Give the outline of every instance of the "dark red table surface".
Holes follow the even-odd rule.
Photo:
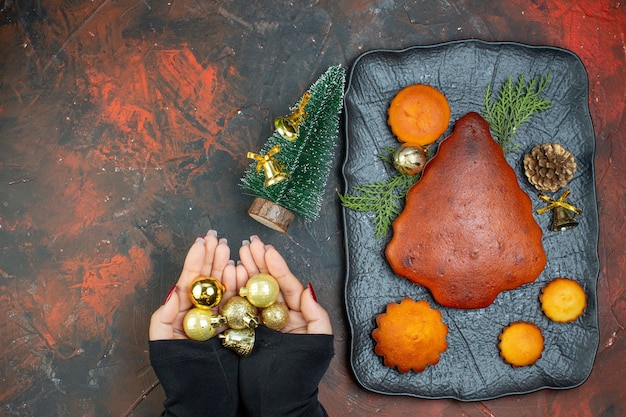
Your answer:
[[[279,248],[302,281],[313,283],[319,299],[332,316],[336,337],[336,355],[320,387],[320,397],[331,416],[521,416],[614,417],[626,415],[626,322],[625,179],[626,5],[617,0],[407,1],[152,1],[106,1],[8,0],[0,8],[0,416],[154,416],[160,412],[164,395],[147,360],[147,329],[149,317],[176,279],[186,250],[197,236],[214,227],[236,248],[253,233]],[[335,192],[343,187],[340,170],[345,150],[340,146],[325,195],[324,216],[309,224],[298,218],[284,235],[253,222],[246,213],[252,199],[237,186],[247,164],[246,151],[257,151],[272,132],[272,119],[286,111],[328,66],[341,64],[348,68],[361,53],[376,49],[396,49],[463,39],[517,42],[566,48],[579,55],[589,74],[589,108],[596,133],[595,169],[600,226],[598,291],[600,342],[592,374],[580,387],[567,390],[548,390],[476,403],[373,394],[357,385],[349,364],[350,339],[343,298],[345,264],[341,209]]]

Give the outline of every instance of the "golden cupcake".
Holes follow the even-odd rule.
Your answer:
[[[421,147],[430,144],[443,134],[448,127],[450,119],[450,108],[447,98],[437,89],[429,85],[421,84],[414,84],[401,89],[392,100],[388,109],[388,123],[392,131],[399,141],[412,145]]]
[[[383,357],[384,365],[391,368],[396,367],[400,373],[406,373],[410,371],[423,372],[427,366],[438,364],[440,356],[448,347],[447,341],[448,327],[443,321],[441,313],[437,310],[432,308],[427,301],[415,301],[409,298],[405,298],[399,303],[388,303],[385,313],[379,314],[376,318],[377,328],[373,330],[372,337],[376,342],[375,353]]]
[[[498,347],[500,351],[500,355],[505,362],[515,367],[520,367],[534,364],[541,356],[544,349],[544,339],[541,331],[535,324],[521,321],[510,324],[500,334]]]
[[[574,280],[567,278],[556,278],[543,287],[540,298],[542,309],[547,317],[556,322],[560,322],[564,323],[573,321],[580,317],[586,307],[586,295],[579,283]]]

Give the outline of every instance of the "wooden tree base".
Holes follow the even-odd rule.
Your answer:
[[[257,196],[248,210],[248,214],[254,219],[260,223],[270,228],[280,232],[285,233],[295,216],[291,211],[273,202]]]

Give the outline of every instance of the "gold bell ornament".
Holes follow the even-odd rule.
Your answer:
[[[233,329],[243,329],[248,328],[253,329],[259,326],[259,319],[257,315],[257,308],[249,302],[246,298],[235,295],[226,301],[221,308],[221,314],[226,320],[228,326]]]
[[[271,275],[263,273],[259,273],[251,277],[246,284],[246,286],[240,288],[239,295],[246,298],[253,305],[260,308],[265,308],[270,306],[277,300],[280,290],[277,280]]]
[[[393,156],[393,164],[397,171],[405,175],[416,175],[422,172],[427,161],[426,153],[424,149],[418,146],[403,144],[396,149]]]
[[[571,192],[568,188],[558,199],[554,199],[544,194],[539,194],[539,198],[548,204],[548,205],[537,210],[537,214],[542,214],[550,210],[553,210],[553,217],[550,229],[553,231],[565,231],[576,227],[579,223],[571,213],[582,215],[582,210],[568,202],[567,198]]]
[[[261,310],[261,318],[263,325],[271,329],[279,331],[287,324],[289,317],[289,310],[285,303],[280,302],[276,302],[268,307]]]
[[[258,174],[263,169],[266,178],[264,184],[265,188],[279,183],[289,178],[289,174],[282,171],[283,168],[281,164],[274,159],[274,155],[280,151],[280,145],[276,145],[264,155],[257,154],[252,152],[247,152],[247,158],[257,160],[256,170]]]
[[[253,348],[255,340],[255,333],[253,329],[228,329],[218,336],[222,341],[223,346],[232,350],[239,354],[241,356],[248,356],[251,352]]]
[[[570,211],[562,207],[555,207],[553,210],[553,218],[551,226],[551,231],[565,231],[573,228],[578,226],[579,222],[573,216]]]
[[[190,290],[191,300],[195,307],[202,309],[209,309],[218,305],[222,299],[223,295],[226,290],[225,286],[220,281],[213,277],[199,276],[193,280],[190,286]]]
[[[308,91],[303,96],[297,109],[289,116],[283,116],[275,118],[274,123],[277,132],[285,139],[290,141],[294,141],[297,139],[300,126],[307,115],[304,109],[311,95]]]
[[[189,310],[183,318],[183,326],[185,333],[190,339],[198,341],[206,341],[214,336],[217,328],[226,324],[226,318],[213,314],[210,310],[196,307]]]

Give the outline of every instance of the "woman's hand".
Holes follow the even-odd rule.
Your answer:
[[[149,335],[150,340],[188,339],[183,328],[183,319],[185,315],[193,306],[189,295],[191,282],[198,276],[211,276],[222,282],[227,289],[223,297],[224,301],[236,294],[237,284],[237,270],[234,264],[230,259],[230,249],[225,238],[218,240],[216,231],[210,230],[205,237],[196,239],[186,257],[182,272],[177,282],[168,295],[163,305],[153,313],[150,324]],[[245,281],[247,275],[238,277],[240,281]],[[217,307],[213,310],[217,313]],[[238,271],[246,273],[242,270]]]
[[[289,309],[289,319],[286,325],[281,331],[285,333],[316,334],[332,334],[332,327],[327,312],[318,304],[311,286],[305,289],[298,279],[292,274],[284,259],[273,246],[264,244],[258,236],[252,236],[250,242],[244,241],[239,253],[241,262],[237,267],[236,275],[239,286],[244,286],[247,279],[241,279],[245,276],[251,277],[259,273],[268,273],[276,278],[280,287],[280,293],[278,301],[284,301]]]

